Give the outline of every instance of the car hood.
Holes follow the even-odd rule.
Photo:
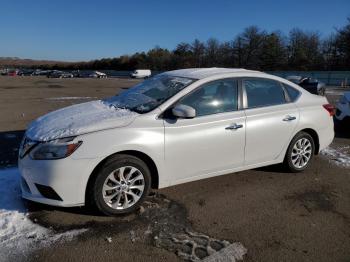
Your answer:
[[[137,116],[138,114],[129,110],[117,108],[114,106],[102,100],[98,100],[71,106],[55,111],[49,113],[32,122],[29,126],[26,132],[26,137],[32,140],[39,141],[48,141],[61,138],[75,136],[97,131],[107,129],[121,127],[129,125]]]

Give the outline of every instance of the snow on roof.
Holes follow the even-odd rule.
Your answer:
[[[201,79],[209,77],[215,75],[233,73],[246,72],[257,73],[261,73],[257,71],[253,71],[239,68],[218,68],[214,67],[212,68],[197,68],[183,69],[171,71],[166,72],[165,74],[176,76],[192,78],[197,79]]]

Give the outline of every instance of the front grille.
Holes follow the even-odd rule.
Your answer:
[[[46,198],[54,200],[63,201],[62,199],[51,187],[43,185],[37,184],[35,184],[37,188],[41,195],[45,197]]]

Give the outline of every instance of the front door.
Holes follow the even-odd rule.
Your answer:
[[[167,171],[171,180],[171,184],[175,184],[198,179],[205,176],[209,176],[218,172],[243,166],[244,160],[245,134],[245,115],[243,110],[239,110],[238,105],[238,89],[237,80],[233,79],[222,79],[205,84],[195,90],[180,100],[177,104],[183,104],[193,107],[196,111],[196,117],[192,119],[164,119],[165,133],[165,163]]]

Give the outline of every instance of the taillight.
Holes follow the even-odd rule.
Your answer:
[[[329,104],[324,104],[323,106],[328,112],[331,117],[335,115],[335,107],[333,105]]]

